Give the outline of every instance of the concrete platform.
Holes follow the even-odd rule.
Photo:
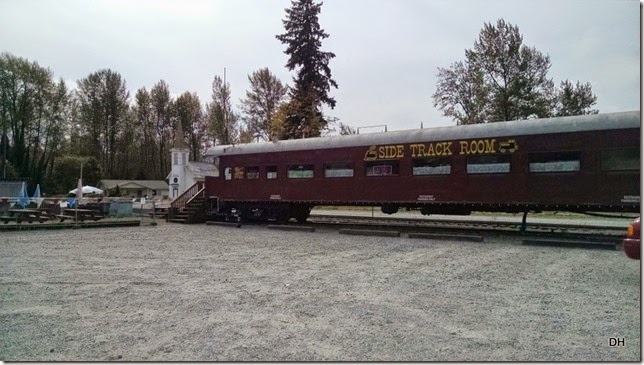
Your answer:
[[[107,220],[95,221],[75,222],[53,223],[49,222],[43,223],[34,223],[6,224],[0,225],[0,231],[38,230],[66,229],[87,228],[125,227],[141,226],[141,219],[129,219],[127,220]]]
[[[522,218],[522,214],[475,214],[467,216],[443,215],[422,215],[418,210],[408,211],[401,211],[390,215],[382,213],[379,208],[374,208],[373,211],[365,209],[364,210],[354,209],[322,209],[316,208],[311,211],[311,216],[321,215],[326,216],[366,217],[400,219],[416,219],[432,221],[451,222],[476,222],[493,223],[493,222],[521,224]],[[554,224],[575,228],[591,227],[593,228],[622,229],[625,231],[634,218],[628,217],[608,218],[588,216],[580,214],[564,213],[555,214],[551,213],[532,213],[527,216],[527,225]]]
[[[484,242],[484,236],[472,235],[450,234],[419,233],[409,233],[407,237],[412,238],[426,239],[445,240],[466,241],[473,242]]]
[[[311,232],[315,232],[315,228],[310,226],[299,226],[279,225],[268,225],[267,228],[270,229],[288,231],[294,231]]]
[[[221,226],[228,227],[235,227],[239,228],[241,227],[241,223],[235,222],[227,222],[211,221],[207,221],[206,224],[207,225]]]
[[[369,230],[365,229],[340,229],[339,232],[340,234],[355,235],[373,236],[392,237],[400,237],[400,232],[396,231]]]
[[[578,240],[547,239],[524,239],[521,244],[528,245],[541,246],[564,247],[574,248],[597,249],[613,250],[617,250],[618,244],[614,243],[606,242],[598,242]]]

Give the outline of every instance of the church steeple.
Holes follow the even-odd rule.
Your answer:
[[[181,121],[178,121],[178,122],[174,143],[174,148],[181,149],[182,149],[186,148],[185,143],[185,138],[183,130]]]
[[[174,147],[170,150],[171,156],[171,171],[167,178],[169,178],[170,192],[172,199],[176,198],[188,188],[186,180],[186,168],[189,163],[188,158],[189,154],[189,150],[186,146],[184,133],[182,127],[181,122],[178,122],[174,142]]]

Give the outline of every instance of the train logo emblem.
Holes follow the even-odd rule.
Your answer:
[[[499,152],[504,153],[514,153],[517,149],[518,151],[518,146],[515,140],[514,139],[510,139],[502,143],[501,141],[499,144]]]

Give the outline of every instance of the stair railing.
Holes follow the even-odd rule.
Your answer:
[[[185,208],[193,199],[200,196],[204,197],[205,185],[203,181],[198,181],[171,202],[169,211],[168,212],[168,219],[174,218],[174,215]]]

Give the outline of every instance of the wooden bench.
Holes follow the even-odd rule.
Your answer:
[[[37,220],[41,223],[45,223],[43,222],[50,219],[49,218],[47,215],[42,215],[30,214],[29,217],[29,222],[34,221],[32,220]]]
[[[0,220],[2,220],[4,224],[6,224],[10,221],[17,221],[18,217],[16,216],[2,216],[1,218],[0,216]]]
[[[61,223],[63,222],[67,219],[73,220],[76,218],[73,216],[61,214],[59,214],[55,216],[59,218]],[[82,219],[80,216],[79,219],[80,220],[82,221]]]

